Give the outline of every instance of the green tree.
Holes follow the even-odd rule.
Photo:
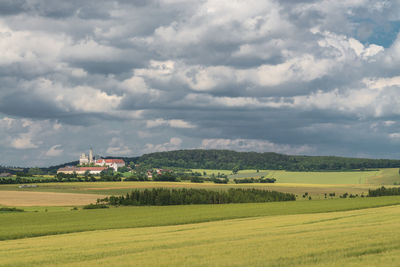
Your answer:
[[[232,170],[233,175],[234,174],[237,174],[239,172],[240,168],[237,164]]]

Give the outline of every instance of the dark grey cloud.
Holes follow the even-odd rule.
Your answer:
[[[8,155],[2,164],[25,165],[46,165],[74,159],[91,144],[102,155],[138,155],[145,152],[183,148],[226,148],[303,154],[396,157],[395,148],[400,141],[400,99],[397,92],[400,85],[398,70],[400,64],[399,15],[400,6],[396,2],[367,0],[357,1],[238,1],[234,3],[214,0],[193,2],[177,1],[94,1],[17,0],[0,2],[0,97],[1,155]],[[24,163],[18,161],[25,154]]]
[[[0,2],[0,14],[5,16],[9,16],[17,14],[24,11],[25,7],[25,0],[3,0],[1,1]]]

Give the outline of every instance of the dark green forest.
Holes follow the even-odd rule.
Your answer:
[[[287,155],[270,152],[263,153],[251,152],[239,152],[227,150],[180,150],[176,151],[161,152],[146,154],[138,158],[135,158],[135,162],[142,165],[146,165],[158,168],[167,167],[176,167],[192,169],[226,169],[230,170],[237,167],[240,169],[265,169],[278,170],[301,171],[356,170],[383,168],[396,168],[400,167],[400,160],[378,159],[350,158],[330,156],[299,156]]]
[[[298,171],[339,171],[362,170],[382,168],[400,168],[400,160],[382,159],[351,158],[331,156],[303,156],[287,155],[270,152],[261,153],[253,152],[239,152],[227,150],[206,150],[195,149],[191,150],[182,150],[145,154],[139,157],[106,157],[109,158],[123,158],[127,164],[132,166],[136,164],[140,166],[151,168],[167,168],[204,169],[236,170],[245,169],[260,169]],[[79,163],[76,161],[40,169],[44,174],[51,173],[55,174],[57,169],[69,165],[75,165]],[[16,173],[15,168],[0,167],[2,172]],[[21,171],[28,172],[29,168],[25,168]]]
[[[98,199],[97,204],[120,205],[131,205],[135,206],[150,205],[177,205],[200,204],[215,204],[238,203],[274,202],[275,201],[295,201],[296,199],[294,194],[256,189],[235,189],[231,188],[225,191],[217,191],[201,189],[180,189],[152,188],[154,189],[135,190],[122,196],[112,196],[102,199]]]

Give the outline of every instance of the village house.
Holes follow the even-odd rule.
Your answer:
[[[69,174],[73,174],[75,173],[79,175],[84,175],[88,170],[90,174],[94,174],[97,175],[101,173],[101,171],[105,170],[109,167],[84,167],[66,166],[68,167],[61,168],[57,170],[57,174],[60,173]]]
[[[124,160],[120,159],[95,159],[92,148],[91,147],[88,154],[82,153],[79,160],[79,166],[68,166],[57,170],[57,173],[72,174],[76,173],[77,174],[85,174],[86,170],[90,172],[88,173],[97,175],[101,173],[101,171],[111,168],[117,171],[121,167],[125,166]]]
[[[125,164],[124,160],[120,159],[99,159],[95,161],[95,165],[100,166],[106,166],[110,168],[113,168],[116,172],[120,166],[121,167],[125,166]]]
[[[151,179],[153,178],[153,174],[154,172],[158,175],[160,175],[167,172],[171,172],[171,170],[167,169],[155,169],[154,171],[152,170],[148,170],[147,172],[147,176],[150,180]]]

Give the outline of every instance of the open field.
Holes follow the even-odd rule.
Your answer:
[[[219,173],[228,175],[229,179],[254,177],[255,178],[259,178],[263,176],[267,178],[276,178],[278,183],[293,183],[316,184],[360,184],[393,185],[395,182],[400,183],[399,168],[389,168],[385,169],[366,171],[337,171],[307,172],[297,172],[278,170],[259,170],[259,173],[255,170],[240,170],[237,175],[233,175],[231,170],[218,170],[196,169],[191,170],[202,173],[205,172],[209,175]]]
[[[93,182],[76,182],[74,183],[46,183],[40,184],[35,188],[18,188],[18,185],[0,185],[0,192],[5,191],[32,192],[45,192],[68,193],[107,195],[116,195],[125,194],[132,191],[132,189],[139,189],[163,187],[166,188],[201,188],[213,190],[225,190],[229,188],[262,188],[268,190],[274,190],[289,193],[293,193],[300,196],[307,192],[314,198],[320,199],[323,198],[325,193],[329,194],[335,192],[337,196],[341,195],[346,192],[350,194],[366,195],[369,188],[376,188],[378,185],[352,185],[346,184],[342,185],[336,184],[332,185],[326,184],[283,183],[267,184],[228,184],[200,183],[178,182]]]
[[[400,259],[400,206],[386,207],[351,211],[313,214],[283,215],[253,218],[249,218],[194,224],[96,231],[4,241],[0,242],[0,265],[8,266],[21,265],[38,266],[49,265],[53,266],[74,265],[84,266],[99,265],[128,266],[288,266],[396,266]]]
[[[82,194],[64,193],[42,192],[35,192],[13,191],[2,191],[0,195],[0,205],[11,206],[59,206],[80,205],[84,205],[96,202],[96,200],[101,196],[96,196],[92,194]]]
[[[367,198],[321,200],[305,201],[238,204],[204,205],[160,206],[130,207],[123,207],[106,209],[90,210],[39,212],[7,213],[0,213],[0,240],[14,239],[38,236],[97,230],[158,226],[183,224],[251,217],[329,212],[378,207],[400,204],[400,195],[391,197]]]

